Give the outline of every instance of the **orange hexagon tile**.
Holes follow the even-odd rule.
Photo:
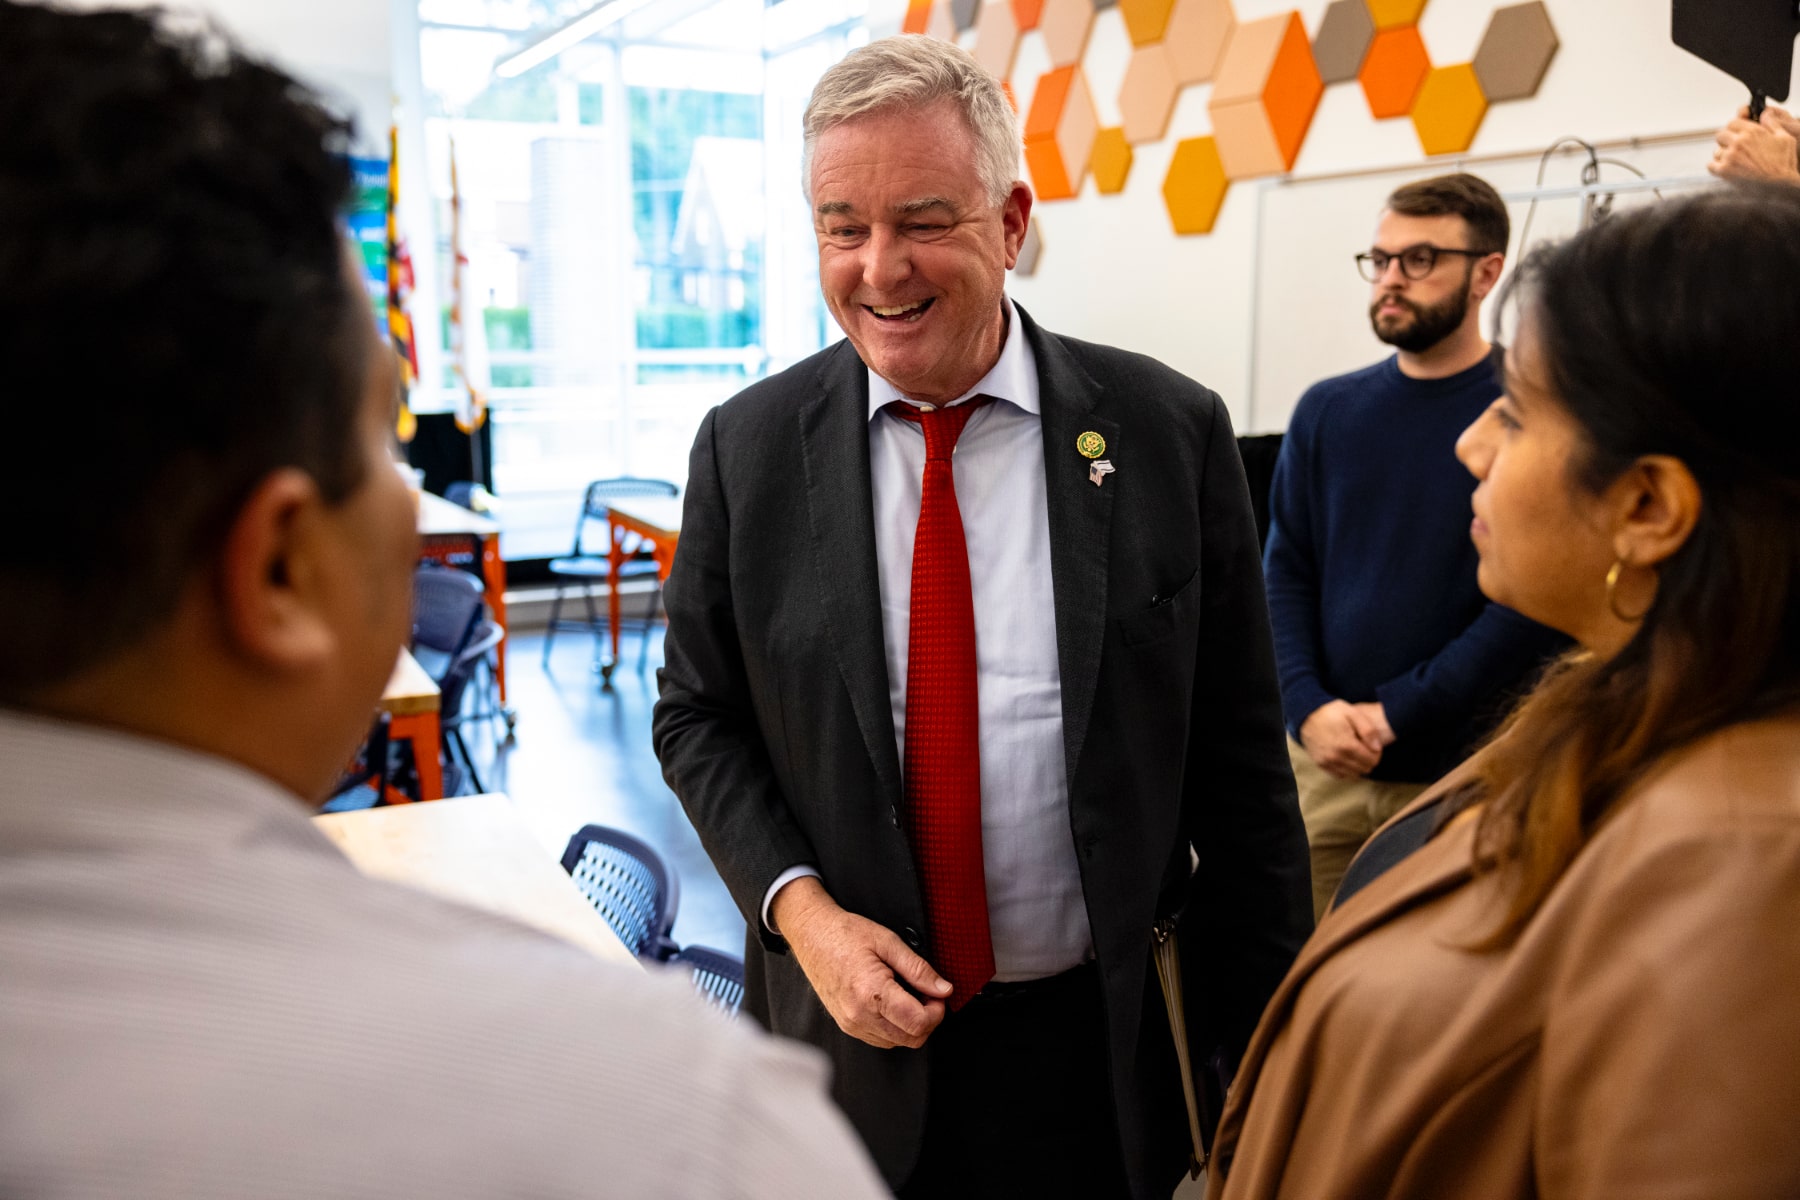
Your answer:
[[[1009,0],[1018,29],[1022,32],[1029,31],[1038,27],[1044,0]]]
[[[1039,200],[1071,199],[1079,193],[1099,126],[1088,82],[1078,66],[1067,66],[1045,73],[1038,81],[1024,127],[1025,159]]]
[[[1118,98],[1121,123],[1126,139],[1134,144],[1160,140],[1166,132],[1179,89],[1164,43],[1156,43],[1135,49],[1128,60]]]
[[[1428,0],[1366,0],[1368,9],[1377,29],[1382,30],[1417,24]]]
[[[1141,47],[1161,40],[1165,33],[1175,0],[1118,0],[1118,5],[1133,45]]]
[[[902,22],[902,32],[909,34],[922,34],[926,31],[933,0],[909,0]]]
[[[1004,0],[985,0],[976,24],[976,36],[971,52],[981,66],[997,79],[1005,81],[1011,72],[1019,40],[1020,33],[1011,5]]]
[[[1372,116],[1381,119],[1403,116],[1409,112],[1419,88],[1430,68],[1429,56],[1417,28],[1411,26],[1376,33],[1358,76]]]
[[[1542,0],[1516,4],[1495,10],[1475,55],[1473,66],[1486,97],[1493,103],[1527,98],[1535,94],[1560,43]]]
[[[1181,140],[1176,145],[1162,189],[1165,203],[1174,231],[1178,234],[1205,234],[1211,232],[1229,185],[1215,138],[1209,136]]]
[[[1426,77],[1414,102],[1411,116],[1424,153],[1434,155],[1461,152],[1469,148],[1486,113],[1488,104],[1472,64],[1458,64],[1432,70]]]
[[[1314,56],[1322,78],[1326,84],[1340,83],[1356,78],[1375,34],[1375,26],[1364,0],[1332,0],[1323,14],[1313,42]]]
[[[1038,27],[1053,66],[1075,65],[1081,61],[1095,16],[1092,0],[1044,0],[1043,9],[1039,18]]]
[[[1099,192],[1103,194],[1116,194],[1122,191],[1133,162],[1134,153],[1122,127],[1115,126],[1101,129],[1096,136],[1090,157],[1090,169]]]
[[[1324,88],[1313,59],[1310,44],[1297,11],[1237,25],[1216,75],[1209,107],[1218,154],[1227,177],[1234,180],[1292,169]]]
[[[1163,38],[1178,85],[1185,85],[1212,81],[1236,22],[1231,0],[1175,0]]]

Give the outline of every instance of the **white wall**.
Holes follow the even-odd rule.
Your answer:
[[[1255,181],[1233,184],[1212,235],[1178,237],[1171,232],[1159,190],[1176,140],[1210,132],[1206,84],[1186,89],[1163,142],[1138,147],[1124,194],[1102,197],[1089,178],[1080,197],[1037,207],[1045,248],[1035,277],[1014,281],[1012,293],[1051,329],[1147,352],[1222,392],[1241,428],[1279,429],[1305,381],[1373,361],[1387,351],[1369,335],[1351,255],[1365,247],[1380,198],[1405,178],[1453,169],[1453,160],[1425,160],[1408,119],[1374,122],[1356,83],[1328,86],[1295,168],[1295,177],[1392,165],[1417,169],[1359,183],[1286,185]],[[1546,0],[1562,45],[1536,98],[1491,107],[1469,154],[1519,153],[1518,163],[1474,166],[1507,192],[1530,185],[1539,151],[1565,133],[1595,140],[1713,129],[1747,98],[1738,84],[1669,43],[1669,0]],[[1420,27],[1434,64],[1469,61],[1494,8],[1511,0],[1429,0]],[[1116,94],[1129,44],[1117,8],[1100,12],[1084,62],[1105,126],[1118,123]],[[1651,153],[1618,152],[1656,174],[1702,173],[1711,147],[1703,140]],[[1022,42],[1012,81],[1022,109],[1027,111],[1037,75],[1049,67],[1039,34],[1033,32]],[[1310,34],[1316,30],[1326,0],[1235,0],[1240,20],[1298,9]],[[1575,183],[1577,162],[1552,161],[1548,182]],[[1559,216],[1540,211],[1537,227],[1550,228],[1575,210],[1565,201]],[[900,9],[882,5],[870,16],[897,28]],[[1253,340],[1258,295],[1262,298],[1262,335]],[[1258,208],[1264,209],[1262,252],[1257,251]]]

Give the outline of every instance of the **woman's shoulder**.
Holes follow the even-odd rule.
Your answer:
[[[1667,755],[1648,774],[1622,808],[1620,816],[1638,824],[1652,822],[1673,832],[1688,830],[1722,832],[1748,824],[1800,824],[1800,710],[1729,726]]]

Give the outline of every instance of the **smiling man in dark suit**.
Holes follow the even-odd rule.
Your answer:
[[[836,1064],[835,1094],[901,1195],[1168,1196],[1186,1158],[1188,1119],[1151,951],[1153,926],[1179,920],[1195,1058],[1236,1054],[1310,925],[1306,848],[1286,756],[1251,507],[1227,414],[1218,396],[1147,358],[1046,333],[1004,295],[1033,199],[1018,170],[1018,121],[998,85],[959,48],[904,36],[856,50],[821,79],[806,113],[806,190],[814,214],[823,295],[849,339],[744,392],[706,417],[693,450],[680,550],[667,590],[669,634],[654,736],[664,770],[749,922],[746,1008],[774,1030],[824,1047]]]

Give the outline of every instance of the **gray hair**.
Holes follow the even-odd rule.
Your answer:
[[[1022,140],[1018,115],[997,81],[968,52],[951,43],[920,34],[884,37],[848,54],[821,77],[804,112],[802,187],[810,203],[811,167],[818,138],[829,129],[856,118],[880,112],[918,110],[945,100],[953,102],[976,139],[976,173],[992,205],[1004,204],[1018,178]]]

